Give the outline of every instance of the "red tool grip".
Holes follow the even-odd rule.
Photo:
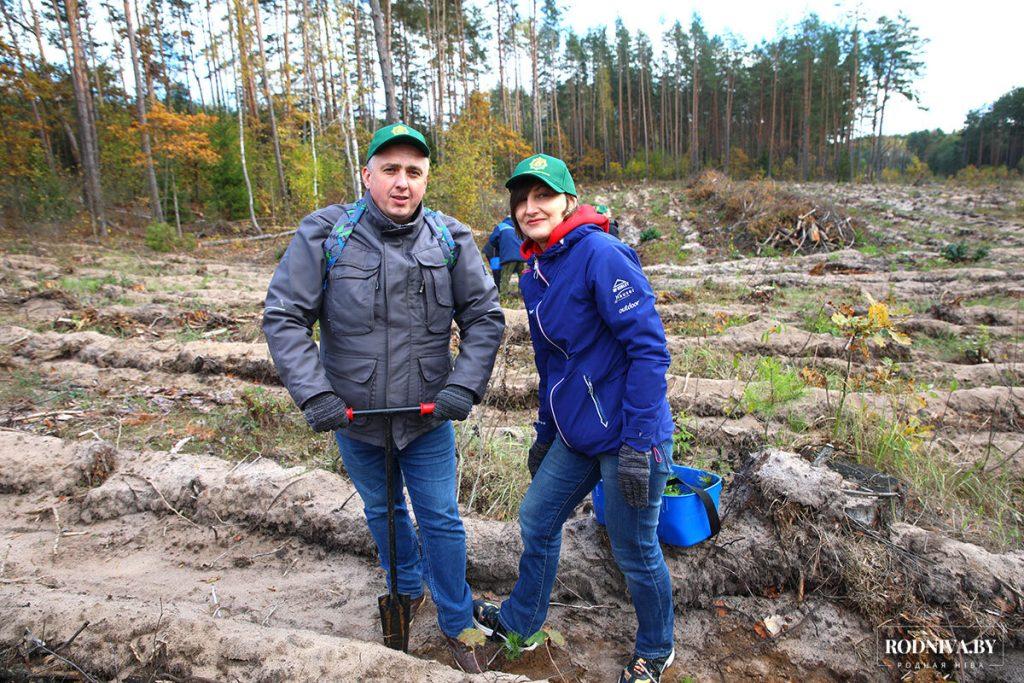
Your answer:
[[[435,403],[420,403],[420,415],[429,415],[434,413],[435,409]]]
[[[350,407],[347,407],[345,411],[347,417],[350,422],[354,419],[354,409]]]

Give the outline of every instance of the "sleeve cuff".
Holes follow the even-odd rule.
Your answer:
[[[657,422],[650,420],[645,420],[625,425],[621,433],[621,441],[638,451],[642,452],[646,452],[651,450],[654,444],[654,433]]]
[[[537,420],[534,424],[538,441],[542,443],[552,443],[555,439],[556,431],[550,423],[542,420]]]

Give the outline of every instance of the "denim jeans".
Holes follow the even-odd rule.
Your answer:
[[[519,566],[519,577],[508,599],[502,603],[498,618],[506,630],[529,636],[541,629],[546,619],[550,595],[556,576],[564,523],[573,510],[594,487],[600,478],[604,481],[606,523],[614,557],[625,578],[637,616],[636,654],[651,659],[665,657],[672,651],[674,619],[670,576],[656,534],[663,490],[672,471],[671,438],[658,446],[651,458],[648,504],[640,509],[629,506],[623,499],[617,480],[618,454],[614,453],[586,456],[568,448],[558,437],[547,453],[523,500],[520,510],[520,526],[524,549]]]
[[[395,509],[398,592],[414,598],[421,596],[425,580],[437,609],[439,626],[446,635],[456,637],[465,629],[472,627],[472,595],[465,578],[466,560],[465,530],[457,508],[454,429],[450,421],[418,437],[404,449],[395,451],[397,467],[395,489],[391,496]],[[344,465],[364,504],[364,512],[390,586],[387,517],[388,497],[386,491],[384,448],[351,439],[341,429],[335,434]],[[403,496],[403,483],[408,490],[422,541],[422,551]]]

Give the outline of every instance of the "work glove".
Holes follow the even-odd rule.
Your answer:
[[[474,404],[474,396],[472,392],[458,385],[448,385],[439,392],[434,399],[435,408],[434,415],[443,420],[466,420]]]
[[[545,443],[535,440],[529,450],[528,455],[527,464],[531,477],[535,477],[538,470],[552,443]]]
[[[316,432],[325,432],[334,431],[348,426],[349,422],[346,412],[347,407],[343,400],[333,393],[329,392],[323,392],[306,401],[303,405],[302,412],[309,426]]]
[[[637,508],[645,507],[648,503],[648,496],[650,469],[650,452],[639,452],[625,443],[619,449],[618,458],[617,477],[620,490],[626,503],[632,507]]]

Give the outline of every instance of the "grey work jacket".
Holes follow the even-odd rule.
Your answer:
[[[272,277],[265,303],[263,327],[273,361],[285,386],[298,407],[322,392],[333,392],[354,409],[409,406],[432,401],[442,387],[451,383],[472,391],[479,403],[488,383],[505,325],[493,279],[485,268],[469,227],[447,216],[443,217],[460,252],[456,265],[449,271],[444,253],[420,206],[410,224],[396,225],[381,213],[366,193],[366,209],[324,283],[326,267],[323,243],[344,210],[340,204],[323,208],[304,218]],[[396,447],[402,448],[440,423],[436,418],[405,414],[392,419]],[[384,429],[381,417],[357,418],[346,430],[352,438],[381,447],[384,443]],[[460,331],[459,351],[454,364],[449,350],[453,317]],[[313,340],[312,326],[320,320],[320,349]]]

